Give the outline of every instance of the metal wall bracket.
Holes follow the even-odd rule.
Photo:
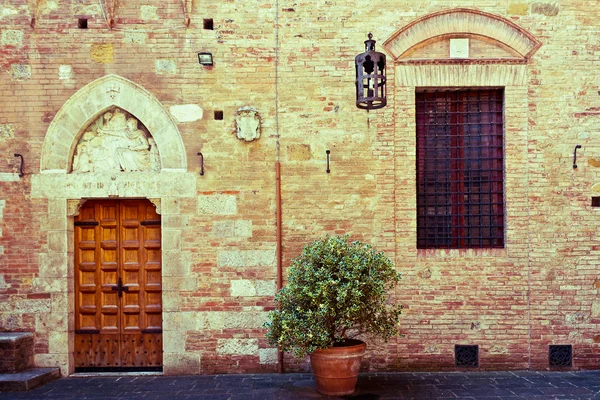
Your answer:
[[[577,153],[577,149],[579,149],[583,146],[579,145],[576,145],[574,149],[573,158],[573,169],[577,169],[578,167],[576,163]]]
[[[201,166],[200,175],[203,176],[204,174],[204,157],[202,153],[200,152],[198,152],[197,155],[200,156],[200,160]]]
[[[326,150],[327,167],[326,170],[327,173],[330,173],[330,150]]]

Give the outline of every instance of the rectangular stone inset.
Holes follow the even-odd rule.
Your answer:
[[[258,355],[258,339],[218,339],[216,352],[217,354],[236,355]]]
[[[469,38],[455,38],[450,40],[450,58],[469,58]]]

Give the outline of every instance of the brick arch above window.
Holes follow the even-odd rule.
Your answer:
[[[500,16],[484,12],[478,10],[458,8],[441,11],[418,18],[396,32],[384,42],[383,46],[393,57],[396,62],[413,62],[411,55],[414,55],[416,50],[450,38],[470,38],[480,44],[481,47],[489,46],[506,51],[506,56],[489,55],[488,60],[495,62],[526,62],[539,48],[542,44],[531,34],[511,21]],[[447,58],[454,62],[460,62],[456,59],[450,59],[448,57],[433,57],[439,62],[440,58]],[[476,61],[484,61],[487,58],[483,57]]]
[[[134,115],[150,132],[155,141],[160,154],[162,170],[179,171],[187,171],[187,163],[184,145],[179,131],[176,124],[168,112],[155,96],[139,85],[118,75],[110,74],[89,83],[72,95],[65,103],[55,116],[48,129],[43,143],[40,168],[42,172],[60,172],[67,173],[70,169],[70,165],[76,145],[85,128],[105,111],[114,107],[118,107]]]

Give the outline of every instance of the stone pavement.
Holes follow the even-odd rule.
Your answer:
[[[174,376],[103,376],[63,378],[31,391],[18,393],[0,393],[0,400],[10,399],[61,400],[75,399],[82,400],[135,399],[154,400],[158,399],[179,400],[187,399],[208,400],[330,399],[336,398],[319,395],[316,391],[312,374],[259,374],[253,375]],[[548,400],[553,399],[577,400],[582,399],[600,399],[600,371],[562,372],[544,372],[523,371],[519,372],[453,372],[431,373],[364,373],[359,376],[357,391],[345,399],[370,400],[397,399],[454,399],[472,400],[477,399],[493,400],[506,399]]]

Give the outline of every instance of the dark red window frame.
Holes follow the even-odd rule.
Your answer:
[[[417,248],[504,248],[504,181],[503,124],[504,92],[501,88],[445,89],[421,89],[416,92],[417,152]]]

